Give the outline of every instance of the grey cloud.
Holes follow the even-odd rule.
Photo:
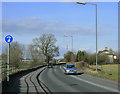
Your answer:
[[[27,34],[25,33],[34,34],[49,33],[55,33],[57,36],[57,34],[60,35],[64,33],[74,34],[87,35],[94,34],[93,30],[91,28],[87,27],[82,27],[75,25],[77,26],[73,25],[68,25],[61,22],[55,21],[43,21],[36,18],[26,18],[28,19],[18,20],[3,20],[3,32],[19,34],[24,34],[22,33]]]
[[[23,35],[21,34],[36,34],[36,35],[44,33],[52,33],[56,35],[60,35],[58,36],[65,34],[74,34],[75,36],[75,34],[79,35],[78,34],[82,36],[86,36],[95,35],[95,28],[88,27],[84,26],[85,27],[76,25],[65,24],[61,22],[55,21],[44,21],[37,18],[25,18],[27,19],[17,20],[5,20],[4,18],[3,23],[3,32],[10,33],[19,34]],[[108,30],[104,28],[103,29],[99,29],[98,31],[99,35],[104,35],[102,34],[108,33],[108,34],[110,33],[106,31],[110,31]]]

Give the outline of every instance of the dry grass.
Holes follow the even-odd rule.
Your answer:
[[[118,68],[119,65],[117,64],[111,64],[107,65],[101,65],[103,66],[99,65],[98,64],[98,69],[102,70],[97,72],[95,71],[94,71],[91,69],[87,70],[89,69],[84,70],[85,73],[95,76],[108,79],[110,80],[119,81],[120,82],[119,78],[118,80],[118,75],[120,76],[120,74],[118,74]],[[94,69],[97,67],[94,65],[93,68]],[[90,66],[91,68],[93,67],[91,66]]]
[[[120,73],[118,71],[118,66],[120,66],[120,64],[115,64],[101,65],[103,66],[99,65],[98,64],[98,69],[102,70],[97,72],[96,72],[95,68],[96,70],[96,66],[95,65],[91,66],[88,66],[91,68],[87,68],[86,64],[84,67],[82,67],[80,62],[73,63],[69,62],[69,64],[72,63],[70,64],[75,64],[75,65],[77,69],[77,71],[87,73],[85,74],[90,74],[90,75],[98,77],[107,79],[115,81],[120,82],[120,79],[117,79],[120,77]]]

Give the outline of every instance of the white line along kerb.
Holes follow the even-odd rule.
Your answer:
[[[119,92],[117,91],[119,90],[108,87],[98,84],[85,80],[72,75],[70,75],[70,76],[75,78],[86,83],[93,84],[91,85],[97,86],[101,88],[103,88],[107,90],[108,90],[115,92]],[[101,92],[102,92],[102,91],[101,90]]]

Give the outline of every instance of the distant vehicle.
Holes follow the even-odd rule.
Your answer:
[[[76,74],[77,72],[77,70],[75,66],[73,65],[75,64],[66,64],[65,73],[66,74]]]
[[[53,66],[53,63],[48,63],[47,67],[50,68],[54,67]]]

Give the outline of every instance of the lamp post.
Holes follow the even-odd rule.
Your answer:
[[[72,49],[72,53],[73,51],[73,36],[64,35],[64,37],[71,37],[72,39],[72,47],[71,45]]]
[[[72,46],[71,50],[72,48],[72,54],[73,52],[73,36],[64,35],[64,37],[71,37],[72,39],[72,43],[71,48]],[[72,62],[73,60],[73,55],[72,57]]]
[[[85,3],[77,2],[77,4],[87,5],[86,4],[94,5],[96,9],[96,71],[98,71],[97,58],[97,4]]]

